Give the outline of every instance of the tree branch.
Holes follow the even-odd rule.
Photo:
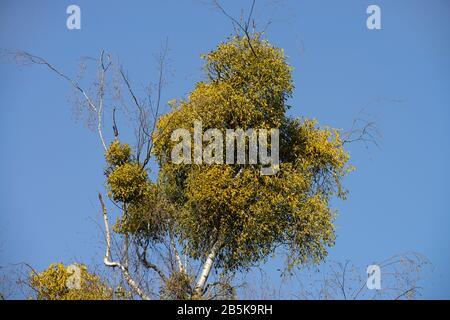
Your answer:
[[[176,262],[177,262],[178,266],[179,272],[184,273],[185,271],[180,255],[177,248],[176,249],[176,245],[173,234],[173,232],[171,229],[169,230],[170,244],[171,248],[174,253]]]
[[[108,65],[104,65],[103,61],[104,51],[101,52],[100,61],[101,69],[100,76],[100,80],[99,97],[101,98],[98,107],[95,105],[92,99],[82,87],[74,80],[68,76],[46,60],[40,57],[29,53],[24,51],[8,52],[17,62],[29,63],[41,65],[45,66],[62,78],[68,82],[75,90],[79,91],[84,98],[87,104],[91,111],[95,113],[97,118],[97,130],[103,147],[106,151],[106,146],[101,129],[102,125],[102,121],[104,86],[104,74],[111,64],[110,58]]]
[[[229,14],[226,11],[220,4],[217,0],[212,1],[216,7],[227,17],[232,21],[233,25],[237,25],[244,33],[245,35],[250,48],[255,57],[257,57],[257,55],[253,48],[252,44],[251,43],[251,39],[248,30],[249,25],[253,11],[255,3],[256,0],[253,0],[250,12],[247,21],[244,26],[242,24]]]
[[[204,264],[203,265],[198,281],[196,284],[194,291],[196,295],[201,296],[203,293],[205,284],[212,268],[215,259],[222,244],[221,240],[216,240],[212,247],[210,252],[207,257]]]
[[[127,266],[124,265],[117,261],[111,261],[111,237],[106,207],[103,200],[102,196],[99,192],[98,197],[101,205],[105,227],[106,243],[106,250],[105,255],[103,261],[106,266],[111,267],[117,267],[120,269],[124,279],[135,293],[145,300],[150,300],[150,298],[138,285],[131,276],[128,270]]]

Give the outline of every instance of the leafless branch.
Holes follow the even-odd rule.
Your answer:
[[[408,295],[409,294],[413,292],[415,292],[419,289],[421,289],[421,287],[415,287],[411,288],[405,291],[396,297],[394,300],[398,300],[403,297]]]
[[[156,96],[154,102],[150,94],[148,98],[148,105],[144,102],[138,99],[137,95],[123,67],[120,67],[119,72],[121,78],[137,110],[137,125],[136,132],[137,136],[136,155],[137,160],[140,161],[142,153],[143,155],[142,166],[145,167],[151,159],[153,146],[153,135],[160,112],[161,106],[162,91],[165,84],[165,75],[169,49],[168,46],[168,40],[166,37],[166,40],[162,47],[160,52],[156,59],[157,60],[158,78],[156,86]],[[153,109],[153,101],[155,105]],[[152,118],[150,122],[150,117]]]
[[[103,147],[106,151],[106,144],[103,137],[102,128],[103,99],[104,93],[104,87],[105,73],[111,65],[111,60],[109,55],[107,64],[105,64],[104,57],[104,51],[101,52],[100,59],[100,81],[98,94],[99,98],[99,105],[97,106],[89,95],[86,90],[81,87],[77,81],[67,75],[55,66],[43,58],[24,51],[17,51],[7,52],[17,63],[26,65],[29,64],[34,64],[46,66],[50,70],[54,72],[69,83],[72,87],[80,93],[86,102],[91,111],[96,114],[97,126],[97,130]]]
[[[217,0],[213,0],[213,3],[215,7],[223,13],[226,17],[230,19],[234,27],[238,26],[240,30],[242,30],[246,37],[249,46],[254,56],[258,56],[257,55],[251,43],[251,38],[249,32],[249,27],[254,8],[255,2],[257,0],[253,0],[252,3],[249,15],[248,16],[247,20],[243,25],[226,11],[221,4]]]
[[[99,192],[98,197],[101,205],[105,227],[106,243],[106,250],[104,258],[104,264],[109,267],[118,267],[121,271],[124,278],[133,291],[143,299],[146,300],[150,300],[150,298],[138,285],[131,276],[128,270],[128,266],[125,265],[117,261],[111,261],[111,237],[108,219],[106,207],[103,200],[102,196]]]
[[[147,254],[146,253],[147,248],[144,248],[144,251],[141,253],[138,252],[138,255],[140,260],[144,266],[145,268],[154,270],[160,277],[163,282],[165,282],[167,281],[167,277],[165,275],[163,271],[154,264],[149,262],[146,257]]]
[[[363,110],[361,110],[356,118],[353,120],[351,128],[346,132],[344,132],[343,139],[343,144],[346,144],[356,142],[362,142],[368,150],[369,144],[373,144],[379,148],[379,141],[382,137],[381,133],[378,128],[377,124],[373,121],[368,120],[363,116],[367,116]]]

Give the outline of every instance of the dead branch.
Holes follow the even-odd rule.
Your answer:
[[[97,126],[97,130],[104,150],[106,150],[106,144],[103,137],[102,128],[103,99],[104,91],[104,81],[105,73],[111,64],[111,61],[109,57],[108,64],[104,65],[104,51],[102,50],[100,57],[100,85],[98,94],[99,96],[99,104],[98,106],[94,103],[92,98],[88,94],[86,90],[81,87],[77,81],[66,75],[66,74],[43,58],[24,51],[17,51],[7,52],[17,63],[25,64],[34,64],[46,66],[50,70],[54,72],[69,83],[72,87],[80,93],[86,102],[91,111],[96,114]]]

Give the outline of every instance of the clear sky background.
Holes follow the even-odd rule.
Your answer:
[[[423,284],[423,298],[450,298],[450,227],[448,158],[450,154],[450,2],[443,0],[381,1],[312,1],[257,1],[254,17],[261,27],[271,17],[272,23],[265,34],[272,43],[284,49],[294,70],[295,93],[290,114],[317,118],[321,124],[348,130],[353,119],[363,107],[376,120],[383,135],[380,149],[351,146],[351,161],[358,169],[344,181],[350,192],[348,200],[334,202],[339,211],[336,246],[330,250],[330,259],[342,261],[349,259],[361,267],[405,251],[415,251],[426,255],[435,266],[431,278]],[[0,266],[24,261],[41,270],[53,262],[100,261],[103,251],[98,223],[101,223],[96,194],[104,188],[102,149],[97,136],[75,121],[68,97],[71,90],[66,83],[40,66],[20,67],[2,60],[0,70]],[[140,85],[156,79],[152,54],[158,51],[162,42],[169,37],[173,74],[163,96],[164,101],[185,96],[202,76],[200,54],[210,50],[232,33],[231,24],[223,15],[198,1],[0,1],[0,48],[21,49],[42,56],[72,75],[76,75],[79,58],[85,56],[97,57],[103,48],[120,58],[134,83]],[[367,30],[366,25],[366,9],[369,4],[379,4],[382,14],[382,30]],[[81,7],[82,30],[66,29],[66,7],[74,3]],[[224,6],[237,17],[241,7],[248,7],[249,3],[242,1],[225,1]]]

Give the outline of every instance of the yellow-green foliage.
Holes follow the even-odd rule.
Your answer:
[[[174,129],[179,128],[192,129],[195,120],[201,120],[204,130],[211,128],[243,128],[278,128],[282,123],[286,109],[285,100],[290,97],[294,86],[292,82],[291,73],[292,68],[286,63],[286,59],[282,50],[272,46],[266,41],[257,36],[252,40],[254,53],[249,49],[248,40],[236,37],[227,42],[220,44],[217,49],[204,56],[206,63],[205,69],[209,78],[209,82],[199,82],[186,101],[172,101],[173,111],[161,117],[157,125],[158,131],[155,135],[155,151],[160,159],[170,157],[170,151],[175,143],[170,141],[170,135]]]
[[[111,172],[107,178],[107,182],[109,186],[113,199],[116,201],[127,203],[129,202],[138,201],[144,197],[149,185],[146,171],[140,164],[134,163],[126,163],[117,167]]]
[[[248,45],[248,39],[236,37],[219,45],[217,49],[204,56],[207,81],[199,82],[186,100],[171,102],[172,110],[159,120],[154,138],[156,155],[160,162],[159,191],[177,207],[176,224],[187,244],[186,250],[193,258],[203,258],[210,248],[212,240],[217,237],[224,240],[215,264],[228,269],[245,268],[266,258],[279,246],[283,245],[291,250],[290,265],[311,261],[318,262],[326,256],[328,247],[332,246],[335,240],[334,225],[335,212],[330,208],[329,202],[332,196],[346,197],[340,181],[352,169],[347,165],[348,155],[344,150],[338,130],[319,127],[315,120],[301,120],[288,118],[285,114],[287,108],[286,101],[292,94],[293,86],[290,67],[282,50],[274,47],[256,35],[250,39],[252,48]],[[274,176],[261,176],[257,165],[173,165],[170,160],[170,153],[175,143],[170,140],[171,133],[178,128],[192,129],[195,120],[202,121],[203,129],[216,128],[223,130],[241,128],[280,128],[280,171]]]
[[[164,283],[161,289],[161,298],[168,300],[184,300],[191,299],[193,291],[191,285],[193,281],[186,273],[182,272],[173,272],[167,280]]]
[[[105,155],[107,163],[112,166],[119,166],[125,164],[125,163],[130,161],[131,151],[131,147],[127,144],[122,144],[117,140],[115,140],[115,141],[111,143]]]
[[[129,204],[126,214],[119,218],[117,222],[114,226],[114,231],[121,234],[130,233],[151,239],[155,241],[163,238],[168,227],[168,221],[173,214],[174,208],[167,200],[158,196],[157,186],[149,182],[147,187],[143,195],[139,201],[135,201]]]
[[[105,155],[106,160],[110,167],[106,170],[107,178],[107,183],[110,191],[109,195],[116,201],[127,203],[135,201],[138,201],[143,198],[148,190],[147,172],[142,166],[131,161],[131,149],[129,145],[120,143],[120,141],[116,140],[111,143]]]
[[[35,292],[35,299],[40,300],[108,300],[113,298],[113,291],[105,282],[101,280],[99,276],[95,274],[89,273],[85,265],[77,264],[80,269],[80,288],[69,288],[67,285],[68,280],[73,275],[73,271],[68,270],[68,268],[61,263],[51,264],[47,270],[37,274],[32,273],[30,276],[29,283],[32,288]]]
[[[125,210],[123,215],[119,218],[113,228],[115,232],[124,234],[130,233],[157,240],[163,237],[167,228],[167,219],[172,209],[170,204],[165,199],[158,196],[157,187],[153,182],[149,180],[147,172],[142,165],[131,160],[131,149],[128,144],[123,144],[116,140],[109,146],[105,156],[109,167],[105,172],[107,176],[107,184],[109,191],[109,195],[113,200],[122,204]]]

